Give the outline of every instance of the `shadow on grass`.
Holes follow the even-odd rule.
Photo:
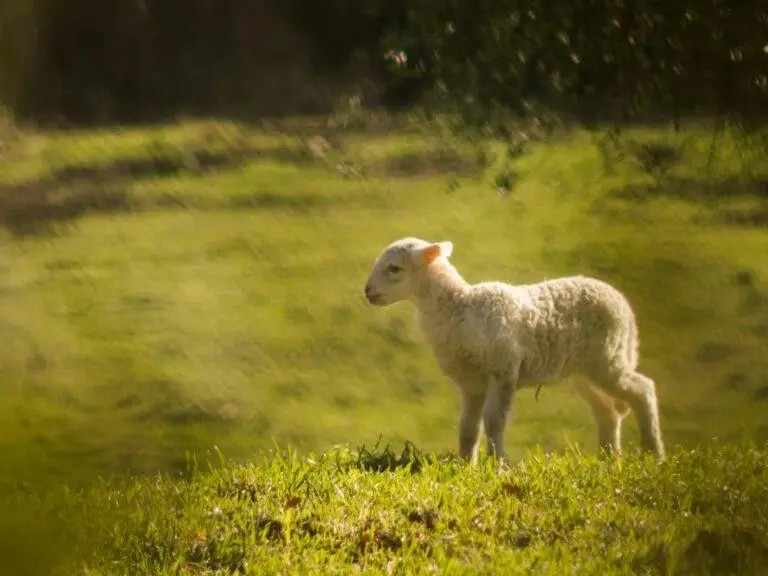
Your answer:
[[[731,526],[717,529],[701,528],[684,551],[684,558],[691,567],[702,571],[698,573],[737,573],[751,565],[751,561],[764,565],[768,560],[768,549],[757,529],[750,527]]]
[[[735,177],[722,180],[709,180],[694,178],[664,177],[654,184],[645,186],[639,185],[622,188],[614,193],[614,197],[631,202],[643,202],[655,199],[666,198],[700,204],[711,208],[710,213],[702,213],[696,217],[695,224],[713,224],[743,227],[768,227],[768,178],[739,178]],[[722,204],[720,202],[737,199],[749,199],[757,201],[750,206],[738,208]]]
[[[296,146],[255,147],[250,145],[239,145],[213,151],[202,146],[195,149],[161,145],[152,147],[142,156],[118,159],[107,163],[89,163],[57,169],[46,177],[20,183],[0,185],[0,225],[16,237],[55,235],[89,213],[136,212],[159,208],[214,208],[305,211],[325,207],[333,201],[329,198],[304,195],[294,196],[273,194],[268,192],[246,193],[220,202],[186,197],[181,193],[163,192],[147,197],[139,197],[131,193],[131,184],[142,179],[170,178],[188,174],[203,176],[209,172],[240,167],[248,163],[269,160],[301,166],[322,165],[332,170],[334,163],[325,161],[326,146],[318,148],[317,141],[323,139],[316,139]],[[482,172],[483,164],[479,159],[446,146],[437,150],[395,155],[374,163],[365,169],[366,175],[389,178],[430,177],[443,174],[458,175],[476,175]],[[345,165],[339,162],[334,168],[344,176]]]
[[[132,198],[128,190],[131,183],[146,178],[174,177],[186,173],[203,175],[211,171],[236,168],[253,161],[268,160],[304,165],[312,163],[316,159],[306,147],[283,147],[261,148],[248,146],[212,151],[204,148],[189,150],[162,147],[146,156],[120,159],[109,163],[93,163],[56,169],[47,177],[21,183],[0,186],[0,224],[15,236],[49,235],[89,213],[104,213],[127,212],[160,207],[178,207],[186,205],[184,199],[170,194],[160,195],[153,199],[150,207]],[[281,203],[285,199],[262,195],[235,199],[232,203],[233,208],[268,208],[283,207]],[[286,208],[295,208],[295,203],[304,204],[306,199],[286,199],[291,201]]]
[[[437,454],[426,454],[422,452],[411,443],[406,441],[403,450],[398,454],[388,444],[384,448],[380,448],[381,437],[371,449],[364,446],[358,448],[357,455],[353,463],[355,467],[366,471],[377,472],[385,472],[406,469],[412,473],[421,472],[425,465],[436,461],[444,464],[452,462],[461,462],[456,455],[451,453]]]
[[[468,154],[463,154],[454,148],[447,147],[419,153],[408,153],[392,156],[380,161],[366,169],[366,174],[396,178],[428,177],[443,175],[466,176],[470,177],[479,175],[484,168],[483,164],[479,159]]]
[[[647,186],[630,186],[615,192],[616,196],[623,199],[641,201],[663,197],[695,202],[709,202],[727,198],[755,198],[768,199],[768,178],[730,178],[722,180],[707,180],[695,178],[666,177],[655,185]]]
[[[297,146],[293,147],[287,146],[260,147],[246,144],[227,147],[219,150],[212,150],[202,144],[195,147],[180,147],[159,145],[150,148],[144,155],[119,159],[106,163],[89,163],[56,169],[45,182],[55,186],[59,186],[87,179],[101,183],[127,179],[135,180],[145,178],[176,176],[184,172],[203,173],[219,169],[238,167],[252,160],[266,159],[294,163],[306,163],[314,159],[307,149]]]
[[[282,209],[300,212],[320,208],[328,205],[333,201],[329,198],[320,196],[289,196],[265,192],[255,192],[236,196],[230,199],[229,203],[229,207],[236,210],[261,209]]]
[[[115,187],[103,187],[95,183],[84,182],[74,186],[58,186],[45,182],[33,182],[21,185],[0,189],[0,224],[14,236],[52,235],[63,225],[70,223],[82,217],[89,212],[109,213],[127,211],[131,209],[130,197],[126,189]]]

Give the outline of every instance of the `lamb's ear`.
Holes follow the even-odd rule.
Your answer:
[[[420,252],[422,260],[424,264],[430,264],[441,255],[447,258],[451,255],[453,247],[452,242],[445,241],[431,244],[423,248]]]
[[[453,246],[452,242],[448,241],[444,241],[439,243],[441,247],[441,251],[440,254],[446,258],[450,258],[453,250]]]

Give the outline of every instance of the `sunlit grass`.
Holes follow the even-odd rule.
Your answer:
[[[635,155],[607,168],[592,135],[576,133],[511,160],[501,144],[482,148],[423,130],[370,137],[356,133],[328,135],[334,146],[323,159],[313,155],[305,137],[252,130],[232,124],[199,122],[160,127],[26,135],[0,168],[0,182],[29,194],[32,217],[87,190],[122,194],[110,210],[84,203],[85,209],[33,234],[0,229],[0,547],[4,573],[126,574],[398,573],[706,573],[724,568],[749,571],[765,564],[765,453],[747,442],[720,448],[747,435],[760,446],[767,440],[768,236],[759,223],[768,210],[763,189],[768,169],[727,133],[710,156],[711,133],[637,130],[628,135],[639,143],[682,146],[682,154],[661,176],[644,169]],[[617,464],[595,461],[595,431],[587,408],[566,386],[545,386],[539,398],[521,393],[506,441],[517,466],[507,472],[404,454],[412,468],[382,472],[398,455],[378,450],[355,455],[340,446],[409,441],[429,453],[454,451],[458,398],[433,361],[405,304],[381,311],[365,305],[361,291],[371,263],[385,244],[405,235],[454,241],[454,262],[470,281],[497,279],[523,283],[575,273],[597,275],[625,291],[637,311],[642,343],[641,369],[657,381],[669,461],[661,465],[633,458],[638,440],[632,418],[625,423],[625,458]],[[496,171],[506,166],[516,174],[507,197],[493,189]],[[276,442],[297,454],[261,458]],[[8,203],[0,204],[0,218],[9,221]],[[205,153],[221,164],[200,166]]]
[[[360,291],[373,259],[394,238],[409,235],[455,242],[454,262],[469,280],[535,281],[571,273],[593,274],[617,284],[636,306],[642,341],[642,370],[658,381],[664,433],[670,446],[733,438],[746,431],[759,440],[768,438],[765,359],[768,316],[768,236],[762,228],[726,225],[712,219],[727,207],[747,203],[758,211],[765,199],[733,196],[719,203],[690,201],[658,194],[639,202],[619,195],[630,187],[654,186],[655,179],[630,160],[605,173],[594,135],[576,134],[510,162],[520,179],[505,199],[493,189],[494,170],[507,160],[499,145],[489,157],[497,162],[483,174],[456,176],[433,168],[417,178],[386,177],[381,161],[422,150],[456,149],[474,159],[478,152],[467,144],[414,133],[374,137],[346,136],[328,158],[255,156],[246,164],[201,173],[183,168],[175,174],[119,180],[132,205],[112,214],[89,212],[55,236],[3,237],[0,252],[0,337],[9,344],[0,349],[0,445],[8,465],[4,478],[88,478],[97,473],[184,468],[187,449],[204,456],[215,443],[228,455],[250,457],[277,439],[303,449],[323,450],[336,444],[410,440],[427,450],[454,449],[458,397],[437,368],[413,323],[408,304],[377,311],[365,305]],[[15,162],[5,163],[0,178],[5,182],[30,180],[66,166],[97,166],[202,146],[224,149],[232,142],[268,149],[303,149],[298,137],[250,131],[238,126],[199,124],[104,133],[33,135]],[[522,393],[506,440],[515,459],[539,444],[548,452],[575,441],[592,452],[595,432],[587,408],[567,387],[545,386],[538,401]],[[741,156],[725,134],[715,170],[707,176],[709,133],[678,135],[656,131],[636,132],[635,139],[691,143],[669,174],[719,181],[755,170],[754,160]],[[335,166],[343,161],[380,169],[365,177],[345,178]],[[637,444],[633,420],[626,423],[628,448]]]
[[[59,507],[53,515],[45,502],[33,502],[22,496],[17,500],[35,521],[19,524],[33,528],[42,521],[49,529],[37,537],[51,555],[26,558],[26,564],[52,575],[56,569],[102,575],[331,573],[550,574],[645,574],[760,573],[768,567],[764,502],[768,495],[768,455],[747,441],[732,446],[692,451],[673,449],[665,463],[630,458],[606,463],[571,449],[557,455],[536,451],[512,469],[499,470],[490,463],[469,468],[452,458],[423,455],[409,446],[405,451],[340,449],[317,455],[301,456],[292,451],[277,453],[248,465],[197,471],[186,481],[163,476],[95,486],[80,494],[59,495]],[[9,534],[5,542],[20,542],[19,534]]]

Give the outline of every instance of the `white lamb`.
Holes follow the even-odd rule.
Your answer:
[[[416,238],[404,238],[389,245],[376,261],[364,291],[370,304],[383,307],[408,299],[416,305],[416,319],[443,372],[455,382],[462,396],[462,410],[459,427],[459,455],[466,460],[476,461],[481,418],[487,434],[487,454],[506,460],[503,436],[516,391],[573,376],[574,387],[589,404],[597,424],[601,455],[620,454],[621,420],[633,409],[638,420],[643,449],[663,458],[664,454],[654,382],[637,371],[639,342],[634,312],[622,293],[602,281],[581,276],[561,278],[530,285],[515,286],[500,282],[467,283],[448,260],[454,247],[451,242],[430,243]]]

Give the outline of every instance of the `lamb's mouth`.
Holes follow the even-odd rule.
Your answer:
[[[384,304],[382,295],[377,293],[370,293],[365,295],[369,303],[375,306],[380,306]]]

